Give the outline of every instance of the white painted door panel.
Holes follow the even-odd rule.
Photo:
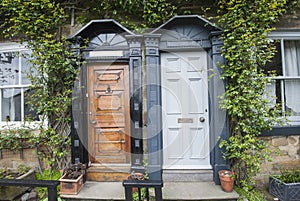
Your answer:
[[[207,58],[205,50],[200,52],[187,52],[165,53],[161,55],[162,75],[162,96],[163,118],[163,144],[164,148],[163,152],[165,169],[206,169],[211,168],[209,154],[209,140],[208,101],[207,72]],[[204,119],[204,122],[200,121]]]

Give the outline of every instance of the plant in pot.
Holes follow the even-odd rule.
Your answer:
[[[78,193],[81,189],[83,187],[84,181],[84,177],[86,169],[86,167],[84,164],[78,163],[79,164],[74,164],[69,167],[66,169],[65,170],[63,176],[59,179],[60,183],[60,193],[63,194],[78,194]]]
[[[220,170],[218,173],[221,184],[221,186],[223,190],[223,191],[227,192],[231,192],[233,191],[235,176],[233,172],[229,170]]]
[[[269,192],[274,196],[280,199],[281,200],[285,201],[300,200],[300,169],[295,169],[297,170],[287,170],[281,171],[281,174],[277,175],[271,175],[269,178]]]

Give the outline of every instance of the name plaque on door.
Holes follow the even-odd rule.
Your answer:
[[[193,118],[178,118],[178,123],[193,123]]]

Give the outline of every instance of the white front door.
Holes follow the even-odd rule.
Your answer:
[[[207,55],[205,51],[197,52],[185,52],[163,53],[161,56],[162,78],[162,88],[163,132],[163,169],[210,169],[209,128],[208,94],[207,77]]]

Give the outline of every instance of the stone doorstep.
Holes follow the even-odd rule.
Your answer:
[[[163,170],[163,175],[162,173],[163,181],[166,182],[196,182],[200,181],[203,182],[212,182],[213,180],[213,171],[211,170],[192,170],[186,169],[188,170],[181,170],[183,169],[178,170],[174,169],[176,170]]]
[[[163,200],[189,200],[193,201],[198,200],[237,200],[239,196],[236,192],[229,193],[223,192],[220,186],[213,183],[215,182],[165,182],[162,189],[163,193]],[[83,189],[76,195],[61,195],[61,197],[69,201],[87,200],[91,201],[102,200],[125,200],[125,192],[121,182],[93,182],[89,181],[84,184]]]
[[[88,168],[87,173],[87,179],[88,181],[107,182],[120,182],[127,178],[130,174],[130,168],[131,168],[129,164],[106,164],[108,165],[102,164],[92,164],[91,167]]]

